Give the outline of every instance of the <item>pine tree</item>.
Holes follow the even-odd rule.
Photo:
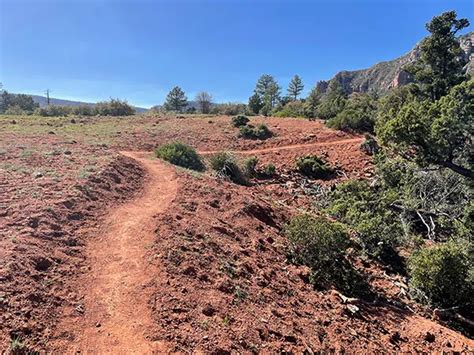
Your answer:
[[[165,109],[171,111],[182,112],[183,108],[185,108],[187,104],[187,98],[185,95],[184,91],[178,86],[176,86],[169,92],[166,98],[166,101],[164,105]]]
[[[259,95],[256,93],[254,93],[249,99],[248,106],[250,110],[252,113],[257,114],[259,113],[263,105]]]
[[[254,91],[259,97],[264,106],[272,108],[277,104],[280,98],[280,87],[274,78],[270,75],[264,73],[257,82],[256,87]]]
[[[288,91],[288,95],[294,99],[296,102],[297,98],[304,88],[304,85],[301,78],[297,75],[295,75],[290,82],[287,91]]]
[[[422,40],[420,47],[421,55],[419,60],[415,64],[406,66],[405,70],[413,76],[419,93],[433,101],[439,100],[443,96],[447,94],[451,88],[463,82],[466,78],[463,68],[466,63],[460,44],[456,37],[456,33],[462,29],[469,26],[469,21],[466,19],[457,19],[456,11],[449,11],[433,18],[426,26],[431,35]]]

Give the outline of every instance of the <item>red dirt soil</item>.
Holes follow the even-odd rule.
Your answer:
[[[78,291],[85,296],[83,305],[85,310],[83,318],[75,309],[71,310],[71,315],[66,317],[65,322],[59,325],[59,329],[69,329],[70,335],[67,344],[67,352],[118,353],[133,353],[140,354],[164,351],[163,345],[149,340],[149,333],[152,322],[148,302],[151,295],[148,285],[158,271],[144,257],[147,247],[151,246],[154,240],[155,220],[158,214],[165,212],[168,206],[175,197],[177,189],[177,182],[173,168],[157,160],[151,160],[144,154],[129,152],[121,152],[125,156],[135,159],[146,171],[146,181],[140,194],[130,201],[111,210],[103,223],[100,232],[88,240],[86,256],[91,269],[79,279],[77,286]]]
[[[294,174],[294,158],[306,154],[323,154],[344,174],[327,182],[305,182],[305,187],[372,175],[372,160],[359,149],[362,137],[328,129],[320,122],[293,119],[253,118],[251,124],[265,121],[276,135],[265,142],[239,139],[229,117],[174,118],[137,116],[130,118],[88,118],[73,123],[66,119],[35,121],[25,119],[26,132],[19,129],[20,123],[0,122],[1,143],[0,221],[0,351],[7,351],[12,339],[21,339],[25,350],[69,352],[157,353],[175,351],[208,353],[212,354],[337,351],[361,352],[376,351],[473,351],[474,342],[437,321],[412,312],[421,309],[404,293],[406,281],[402,276],[387,273],[382,265],[362,260],[355,251],[349,257],[377,295],[374,302],[355,300],[345,301],[334,291],[317,291],[308,282],[308,269],[290,264],[286,258],[286,241],[281,228],[293,214],[311,208],[312,201]],[[149,153],[115,154],[119,150],[151,150],[157,145],[176,138],[202,151],[232,150],[239,156],[257,155],[261,163],[275,163],[279,177],[243,187],[220,180],[208,174],[192,173],[149,158]]]

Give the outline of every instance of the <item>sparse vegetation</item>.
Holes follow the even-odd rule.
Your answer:
[[[266,165],[265,165],[262,170],[262,174],[266,177],[273,177],[276,173],[276,168],[274,164],[270,163]]]
[[[410,258],[409,265],[411,284],[414,288],[422,292],[428,301],[434,305],[444,307],[449,307],[458,306],[468,302],[474,291],[474,266],[472,263],[472,250],[468,250],[469,246],[465,244],[459,244],[451,241],[443,244],[430,247],[426,247],[414,253]]]
[[[232,119],[232,125],[235,127],[239,127],[247,125],[247,124],[249,121],[249,120],[246,116],[242,115],[237,115],[239,116],[234,116]]]
[[[155,150],[155,155],[159,158],[169,162],[176,165],[189,169],[193,170],[200,171],[204,170],[204,165],[200,157],[196,151],[191,147],[187,145],[180,142],[174,142],[166,144],[159,147]]]
[[[135,114],[135,109],[125,101],[117,99],[112,99],[109,101],[99,102],[94,105],[66,106],[56,105],[49,105],[36,109],[35,114],[45,117],[56,117],[67,116],[72,114],[82,116],[93,116],[97,115],[104,116],[127,116]]]
[[[135,114],[135,109],[124,100],[114,99],[108,100],[110,101],[99,102],[94,106],[94,110],[97,115],[108,116],[127,116]],[[86,108],[86,112],[88,112]]]
[[[265,124],[260,124],[256,127],[249,125],[240,126],[239,132],[239,136],[243,138],[249,139],[253,139],[264,140],[269,138],[272,136],[272,132],[269,129]]]
[[[223,177],[230,180],[235,183],[245,185],[248,183],[235,158],[233,155],[227,152],[222,152],[212,155],[210,159],[210,164],[213,170],[215,170],[218,176]]]
[[[244,172],[247,177],[252,178],[256,176],[257,174],[256,167],[258,163],[258,158],[253,156],[244,160],[243,167],[244,165]]]
[[[331,177],[335,173],[334,169],[330,167],[326,161],[322,158],[314,155],[308,155],[308,156],[297,158],[296,163],[296,167],[298,171],[303,175],[316,179],[326,179]]]
[[[169,92],[166,98],[166,100],[164,104],[164,108],[169,111],[179,112],[180,113],[184,110],[187,105],[187,98],[183,90],[178,86],[176,86]]]
[[[328,127],[345,131],[366,132],[373,132],[374,128],[377,108],[376,102],[376,98],[366,94],[354,93],[349,98],[343,110],[334,117],[330,118],[327,122]]]
[[[306,265],[311,268],[311,280],[317,287],[328,288],[333,286],[348,294],[362,294],[367,291],[361,278],[352,267],[346,258],[346,249],[350,246],[350,242],[347,232],[341,224],[332,222],[322,217],[316,217],[305,214],[294,217],[285,228],[285,233],[290,241],[289,252],[290,259],[297,263]]]

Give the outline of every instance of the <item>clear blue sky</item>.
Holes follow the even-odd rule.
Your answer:
[[[405,53],[426,34],[424,26],[434,15],[453,8],[461,16],[474,21],[472,0],[358,0],[309,1],[289,0],[126,0],[0,0],[0,81],[8,91],[41,94],[50,87],[53,97],[96,102],[111,97],[127,99],[135,105],[147,107],[162,102],[170,88],[176,85],[182,86],[190,99],[200,90],[211,92],[217,102],[230,101],[247,101],[259,76],[263,73],[273,74],[284,88],[292,76],[297,73],[304,79],[306,93],[319,79],[328,79],[338,71],[364,68],[380,61],[392,59]]]

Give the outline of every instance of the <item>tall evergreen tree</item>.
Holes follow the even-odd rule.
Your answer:
[[[304,85],[301,78],[297,75],[295,75],[290,82],[287,91],[288,91],[288,95],[294,99],[296,102],[297,98],[304,88]]]
[[[182,112],[182,110],[186,107],[187,103],[187,98],[183,90],[178,86],[175,86],[168,94],[164,106],[166,110],[173,111]]]
[[[256,87],[254,91],[259,97],[264,106],[268,108],[273,108],[278,102],[280,98],[280,92],[281,88],[276,81],[271,75],[265,74],[261,76],[257,82]]]
[[[452,87],[463,82],[466,78],[463,68],[466,63],[460,44],[456,37],[457,32],[469,26],[469,22],[466,18],[458,19],[455,11],[449,11],[433,18],[426,26],[427,29],[431,34],[421,41],[420,47],[421,55],[419,60],[414,64],[406,66],[405,70],[413,76],[419,91],[422,95],[428,97],[431,101],[435,101],[446,95]]]
[[[255,114],[258,114],[260,111],[263,105],[260,96],[256,93],[254,93],[249,99],[248,106],[251,112]]]

